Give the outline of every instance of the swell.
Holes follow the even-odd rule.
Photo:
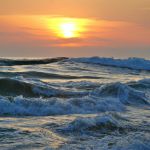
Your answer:
[[[96,116],[90,117],[78,117],[74,120],[73,121],[62,126],[54,126],[53,131],[54,129],[54,132],[65,134],[83,134],[87,133],[93,134],[94,131],[98,133],[105,134],[110,134],[110,132],[114,132],[115,130],[120,133],[126,134],[126,133],[135,131],[150,132],[150,130],[149,128],[141,127],[141,125],[139,124],[133,124],[132,120],[128,119],[126,115],[126,117],[118,113],[110,112],[108,113],[102,113],[95,117]]]
[[[57,57],[59,58],[55,58],[41,59],[0,59],[0,66],[8,66],[23,65],[33,65],[48,64],[53,63],[68,59],[69,58],[63,57]]]
[[[16,79],[6,78],[1,78],[0,81],[0,94],[3,96],[16,96],[21,95],[25,97],[36,97],[41,95],[37,93],[36,94],[33,90],[35,89],[33,88],[38,88],[38,87],[31,83],[20,81]],[[40,88],[41,88],[43,87],[39,87]]]
[[[88,58],[73,58],[69,60],[72,61],[73,61],[81,63],[93,64],[97,64],[106,66],[110,66],[117,67],[126,68],[138,70],[145,70],[150,71],[150,60],[147,60],[143,58],[135,58],[121,59],[107,58],[95,57],[92,57]]]
[[[13,78],[1,78],[0,81],[0,95],[2,96],[13,97],[22,95],[23,97],[34,98],[41,97],[45,98],[52,97],[61,97],[66,98],[74,96],[74,97],[78,97],[86,94],[88,92],[76,92],[66,91],[49,86],[51,85],[45,84],[35,83],[31,81],[23,81]]]
[[[25,72],[0,72],[0,76],[9,77],[20,76],[29,78],[28,77],[38,78],[42,78],[55,79],[99,79],[103,77],[85,76],[84,75],[82,76],[65,75],[61,74],[50,73],[50,72],[48,73],[44,72],[32,71],[29,71]]]
[[[111,132],[115,130],[117,130],[121,132],[125,132],[125,130],[133,129],[133,127],[131,127],[131,125],[128,119],[122,116],[117,113],[116,113],[110,112],[112,113],[102,113],[102,114],[95,117],[77,117],[76,119],[69,123],[61,127],[55,129],[56,132],[60,132],[70,134],[70,132],[73,133],[84,133],[92,131],[92,132],[94,131],[98,132],[99,131],[102,133],[107,133]]]
[[[150,78],[146,78],[148,79],[143,79],[136,82],[135,81],[131,82],[128,83],[129,86],[133,88],[141,90],[142,89],[146,90],[144,89],[150,89]]]
[[[24,65],[35,65],[55,63],[55,62],[64,61],[71,63],[72,62],[82,63],[93,64],[97,64],[106,66],[110,66],[117,67],[133,69],[138,70],[145,70],[150,71],[150,60],[147,60],[143,58],[134,58],[122,59],[106,58],[96,57],[74,58],[61,57],[57,57],[57,58],[38,59],[6,59],[1,58],[0,61],[0,66],[7,66]]]

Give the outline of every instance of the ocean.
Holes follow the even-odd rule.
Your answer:
[[[21,59],[1,58],[0,61],[0,150],[150,150],[150,61],[142,58],[135,58],[121,59],[96,57],[86,58],[69,58],[61,57],[59,58]]]

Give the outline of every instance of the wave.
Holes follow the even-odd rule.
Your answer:
[[[80,146],[81,149],[85,149],[91,147],[97,150],[101,149],[106,150],[106,149],[117,150],[149,150],[150,144],[150,129],[144,125],[142,126],[135,121],[135,124],[133,120],[126,115],[115,113],[109,112],[111,113],[98,114],[97,116],[87,117],[78,117],[74,120],[68,123],[62,124],[59,126],[56,125],[49,128],[51,129],[58,134],[70,137],[70,136],[75,137],[74,140],[78,140],[77,139],[76,137],[80,137],[78,141],[80,143],[82,139],[82,143]],[[67,149],[69,146],[69,149],[75,149],[70,141],[71,145],[63,146],[63,149]]]
[[[117,130],[117,132],[123,133],[131,131],[135,131],[150,132],[150,129],[148,128],[142,127],[141,124],[133,124],[132,120],[127,117],[128,116],[123,116],[123,114],[114,112],[105,112],[107,113],[102,113],[95,116],[85,117],[78,117],[72,121],[61,126],[54,126],[53,130],[56,132],[60,132],[64,134],[77,133],[87,133],[95,131],[96,132],[100,132],[101,134],[105,133],[109,134],[111,132],[115,132],[113,131]]]
[[[118,112],[125,111],[127,106],[142,107],[144,106],[149,107],[150,105],[150,96],[144,91],[138,90],[132,87],[133,84],[127,85],[130,83],[118,83],[120,82],[114,83],[102,84],[87,82],[80,82],[76,83],[70,82],[65,83],[66,87],[61,88],[61,86],[53,85],[39,81],[34,82],[34,80],[26,80],[23,78],[0,78],[0,85],[0,115],[25,115],[42,116],[55,115],[78,114],[89,114],[109,111],[113,111]],[[135,82],[138,83],[144,83],[149,84],[149,79],[144,79],[146,80],[142,80]],[[83,86],[84,83],[86,83],[85,88]]]
[[[97,64],[109,66],[111,66],[125,68],[133,69],[138,70],[145,70],[150,71],[150,60],[148,60],[141,58],[134,58],[122,59],[106,58],[94,57],[90,57],[92,58],[71,58],[70,61],[73,61],[81,63]]]
[[[56,58],[38,59],[13,59],[1,58],[0,61],[0,66],[6,66],[23,65],[33,65],[48,64],[62,61],[67,62],[76,62],[83,63],[98,64],[102,65],[118,67],[125,68],[140,70],[146,70],[150,71],[150,60],[147,60],[143,58],[133,58],[123,59],[105,58],[98,57],[80,58],[72,58],[62,57],[58,57]]]
[[[5,59],[1,58],[0,61],[0,66],[7,66],[22,65],[36,65],[40,64],[38,65],[43,64],[48,64],[57,62],[68,59],[69,58],[63,57],[57,57],[59,58],[54,58],[40,59]]]
[[[146,78],[148,79],[143,79],[136,82],[134,81],[135,82],[130,82],[127,84],[131,87],[138,89],[145,89],[143,90],[148,89],[150,88],[150,78]]]
[[[112,111],[120,111],[118,112],[125,110],[125,106],[118,100],[111,98],[113,99],[105,99],[88,96],[77,98],[79,97],[73,98],[66,98],[68,99],[54,97],[52,98],[25,98],[21,96],[13,97],[5,97],[1,96],[0,99],[0,115],[7,115],[12,116],[16,115],[29,116],[41,116],[58,115],[77,114],[89,114],[101,112]]]
[[[55,130],[57,131],[65,133],[65,132],[70,133],[68,132],[73,132],[78,133],[76,132],[82,133],[88,131],[100,131],[102,133],[108,133],[115,130],[121,130],[122,133],[125,130],[133,129],[133,127],[131,127],[131,125],[128,119],[119,115],[119,114],[110,112],[112,113],[106,113],[93,117],[78,117],[74,120],[68,124],[62,127],[60,127],[57,129]]]
[[[116,83],[110,83],[102,85],[102,86],[91,93],[94,95],[104,97],[114,97],[119,99],[122,103],[130,105],[134,105],[149,104],[149,97],[145,94],[147,93],[137,90],[136,90],[128,86],[127,84],[123,84],[123,83],[118,82]]]
[[[6,77],[10,77],[19,76],[26,77],[30,78],[29,77],[38,78],[42,78],[57,79],[100,79],[104,77],[96,77],[83,75],[83,76],[66,75],[60,74],[50,73],[44,72],[32,71],[28,71],[26,72],[0,72],[0,75]]]
[[[47,95],[52,96],[54,96],[57,91],[56,89],[48,88],[36,85],[33,84],[28,82],[20,81],[16,79],[6,78],[1,78],[0,81],[0,94],[4,96],[13,96],[22,95],[26,97],[33,97],[42,96],[46,96],[46,93],[45,95],[40,92],[41,91],[47,90]],[[35,92],[38,90],[39,93]]]
[[[72,96],[76,97],[83,96],[87,94],[87,92],[79,92],[67,91],[59,89],[52,87],[49,85],[42,82],[38,83],[33,82],[33,80],[28,80],[30,81],[25,80],[22,76],[21,78],[0,78],[0,95],[5,96],[17,96],[22,95],[24,97],[58,97],[62,97],[67,98]]]
[[[128,104],[123,101],[123,103],[121,97],[120,99],[111,97],[107,97],[103,98],[99,96],[100,97],[97,97],[93,95],[87,95],[86,93],[86,96],[73,93],[76,95],[71,95],[72,98],[55,97],[56,96],[49,98],[25,98],[21,96],[13,97],[0,97],[0,114],[3,115],[11,115],[9,116],[15,115],[19,115],[42,116],[57,115],[78,114],[90,114],[104,112],[110,111],[121,112],[126,110],[126,106],[128,106]],[[138,99],[136,104],[136,101],[137,95],[134,100],[132,97],[131,103],[128,99],[128,103],[132,104],[132,106],[139,106],[145,104],[145,106],[149,106],[149,103],[142,99],[139,103]],[[38,93],[44,94],[46,92],[37,90]],[[77,94],[80,97],[76,97]]]

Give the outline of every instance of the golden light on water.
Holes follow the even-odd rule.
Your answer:
[[[87,25],[89,24],[90,20],[86,19],[70,18],[49,18],[51,19],[47,19],[48,25],[49,30],[53,32],[55,36],[62,38],[75,38],[82,37],[84,33],[87,29]]]

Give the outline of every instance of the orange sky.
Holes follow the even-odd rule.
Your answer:
[[[67,56],[75,57],[84,56],[97,56],[118,57],[143,57],[150,58],[150,0],[91,0],[53,0],[29,0],[31,1],[23,0],[0,0],[0,56],[9,57],[44,57]]]

